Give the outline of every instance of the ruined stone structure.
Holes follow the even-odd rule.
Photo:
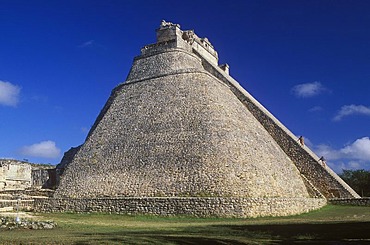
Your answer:
[[[36,164],[32,164],[24,161],[20,161],[11,159],[0,159],[0,191],[19,190],[23,190],[31,188],[41,188],[46,181],[49,178],[48,171],[50,169],[54,167],[50,165]]]
[[[31,187],[32,182],[31,175],[32,168],[31,165],[25,162],[7,159],[0,159],[0,191],[5,190],[23,189]]]
[[[77,146],[79,147],[72,147],[66,152],[65,152],[63,157],[61,161],[56,167],[52,169],[48,169],[48,178],[47,180],[43,182],[43,188],[54,190],[59,186],[60,180],[60,176],[62,176],[66,167],[73,159],[76,153],[77,153],[81,146]]]
[[[126,81],[115,88],[88,135],[84,144],[74,154],[62,177],[60,185],[55,194],[55,199],[37,201],[36,209],[42,211],[66,210],[71,211],[105,211],[123,213],[183,214],[252,217],[263,215],[285,215],[301,213],[322,207],[326,202],[325,197],[359,197],[356,193],[331,170],[320,165],[317,156],[306,147],[300,146],[294,135],[233,79],[229,74],[229,65],[218,65],[218,54],[207,38],[200,38],[192,31],[182,31],[178,25],[163,21],[157,32],[157,43],[143,47],[140,56],[136,57]]]
[[[31,176],[32,182],[32,187],[36,188],[40,188],[45,187],[45,184],[52,174],[52,173],[54,170],[55,166],[50,165],[38,164],[31,164],[32,168]]]
[[[15,210],[19,208],[23,210],[33,210],[34,202],[33,198],[37,196],[41,198],[46,198],[51,195],[51,191],[47,190],[41,189],[46,181],[49,177],[48,171],[54,168],[54,166],[42,164],[35,164],[24,161],[20,161],[11,159],[0,159],[0,212],[7,212]]]

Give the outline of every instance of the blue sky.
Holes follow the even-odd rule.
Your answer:
[[[319,155],[324,155],[333,169],[339,173],[342,169],[370,169],[370,1],[338,1],[321,0],[273,1],[263,0],[247,1],[150,1],[88,0],[42,1],[0,0],[0,158],[27,159],[31,162],[58,164],[64,151],[83,143],[89,129],[115,86],[125,80],[135,56],[139,55],[141,46],[155,42],[155,30],[163,19],[180,24],[183,30],[192,29],[201,37],[207,37],[219,53],[220,63],[229,63],[231,75],[285,125],[295,134],[304,136],[308,145]]]

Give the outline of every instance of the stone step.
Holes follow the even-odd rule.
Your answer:
[[[13,196],[9,194],[0,194],[0,200],[8,200],[13,198]]]
[[[3,212],[10,212],[14,211],[14,208],[12,207],[3,207],[1,208],[0,206],[0,213]]]
[[[26,190],[6,190],[0,191],[0,196],[3,195],[10,195],[18,197],[19,196],[44,196],[49,197],[53,196],[54,192],[55,192],[54,190],[42,189],[28,189]]]
[[[18,200],[26,200],[33,199],[33,197],[31,196],[12,196],[8,197],[2,196],[4,197],[0,197],[0,201],[7,200],[17,201]]]
[[[0,200],[0,208],[13,207],[15,209],[19,208],[20,210],[25,208],[28,209],[33,206],[34,200],[32,199],[27,199],[25,200],[19,200],[21,201],[15,200]]]
[[[325,198],[319,190],[309,181],[305,175],[301,174],[301,176],[306,183],[308,183],[308,184],[315,194],[315,197],[321,198]]]

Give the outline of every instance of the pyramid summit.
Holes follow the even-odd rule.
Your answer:
[[[229,65],[218,65],[218,54],[208,39],[198,37],[193,30],[182,31],[178,24],[162,21],[160,27],[156,30],[157,42],[142,48],[139,56],[135,58],[126,81],[114,88],[108,100],[97,118],[84,143],[73,156],[61,178],[60,184],[53,199],[39,204],[39,208],[51,209],[55,208],[78,211],[84,210],[164,214],[181,214],[250,217],[268,215],[287,215],[305,212],[322,207],[330,197],[360,197],[328,167],[319,163],[319,158],[305,146],[301,146],[293,134],[229,75]],[[106,210],[104,206],[109,206],[112,210]]]

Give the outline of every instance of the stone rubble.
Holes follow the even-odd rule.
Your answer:
[[[57,223],[56,223],[52,221],[36,221],[24,219],[20,219],[19,223],[18,221],[17,223],[16,218],[12,217],[0,217],[0,229],[5,229],[9,230],[16,229],[31,229],[35,230],[48,229],[53,229],[57,227]]]

